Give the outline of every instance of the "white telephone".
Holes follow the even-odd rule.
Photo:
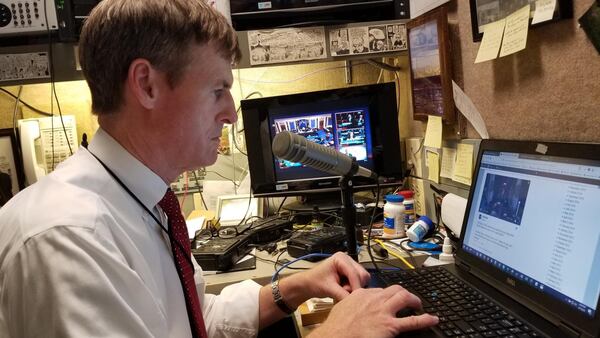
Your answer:
[[[70,156],[69,143],[74,152],[78,144],[76,127],[75,116],[69,115],[63,115],[64,126],[66,130],[67,138],[65,138],[65,133],[61,122],[60,117],[51,117],[35,119],[26,119],[18,121],[19,135],[22,152],[26,183],[27,186],[36,182],[43,176],[49,173],[61,162]],[[54,150],[52,145],[54,142]]]

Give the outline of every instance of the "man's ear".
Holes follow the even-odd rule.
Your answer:
[[[161,88],[163,84],[160,82],[165,80],[161,73],[146,59],[139,58],[132,61],[128,69],[127,84],[129,90],[141,106],[147,109],[155,108]]]

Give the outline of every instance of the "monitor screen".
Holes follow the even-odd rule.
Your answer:
[[[402,160],[399,134],[395,84],[387,83],[264,98],[244,100],[241,102],[253,193],[257,196],[301,194],[316,192],[339,190],[339,177],[296,163],[274,157],[271,150],[271,143],[277,133],[287,131],[301,135],[311,141],[327,147],[331,147],[356,159],[358,164],[375,172],[389,184],[398,183],[402,177]],[[357,177],[355,184],[357,189],[373,187],[375,182]]]

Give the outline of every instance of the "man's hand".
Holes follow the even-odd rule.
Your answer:
[[[307,282],[306,287],[312,290],[310,297],[331,297],[338,301],[343,299],[353,291],[367,286],[371,275],[359,264],[346,254],[338,252],[313,268],[300,274]]]
[[[409,308],[417,310],[421,308],[421,300],[397,284],[384,289],[362,289],[356,290],[333,307],[326,321],[317,329],[309,337],[328,337],[361,338],[366,337],[381,338],[394,337],[402,332],[425,328],[438,324],[438,318],[429,314],[415,315],[397,319],[396,314],[403,309]]]

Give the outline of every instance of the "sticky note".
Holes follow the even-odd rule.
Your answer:
[[[532,22],[531,24],[534,24],[550,20],[553,18],[554,13],[556,4],[556,0],[537,0],[535,3],[535,10]]]
[[[484,31],[483,36],[478,52],[475,62],[476,63],[492,60],[497,58],[500,48],[505,28],[506,23],[506,19],[502,19],[495,22],[486,25]]]
[[[435,152],[431,151],[427,151],[426,154],[426,158],[428,169],[428,179],[436,183],[439,183],[440,166],[439,161],[439,154]]]
[[[456,156],[456,149],[452,148],[444,147],[442,149],[442,156],[440,176],[451,179],[453,175],[454,171]]]
[[[518,10],[507,17],[506,18],[506,24],[500,52],[500,57],[512,54],[524,49],[526,48],[527,36],[529,26],[530,4],[527,5]]]
[[[457,182],[465,184],[470,186],[472,177],[473,165],[473,145],[460,143],[457,145],[456,164],[455,162],[454,174],[452,179]]]
[[[428,115],[428,120],[424,142],[424,146],[429,147],[437,148],[441,148],[442,144],[442,118],[439,116]]]

